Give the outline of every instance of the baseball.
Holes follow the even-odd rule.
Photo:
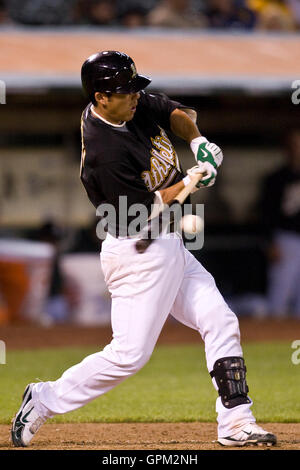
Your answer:
[[[204,226],[204,222],[202,218],[198,216],[190,214],[183,216],[180,222],[180,226],[182,231],[186,233],[194,234],[198,233],[203,230]]]

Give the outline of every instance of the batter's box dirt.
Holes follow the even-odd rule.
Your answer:
[[[108,423],[59,424],[51,423],[43,426],[35,437],[29,449],[33,450],[228,450],[218,444],[213,442],[216,438],[216,423]],[[277,435],[278,443],[275,447],[247,447],[247,449],[274,450],[300,450],[300,423],[264,423],[263,427]],[[0,450],[11,450],[12,446],[9,440],[9,425],[0,425]],[[229,450],[240,449],[242,448],[230,448]],[[27,449],[18,449],[22,451]]]

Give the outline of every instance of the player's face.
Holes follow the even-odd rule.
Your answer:
[[[140,98],[140,93],[139,92],[135,93],[127,94],[113,93],[109,96],[105,95],[103,101],[102,99],[100,104],[99,101],[97,108],[101,111],[105,113],[105,118],[114,124],[118,124],[126,121],[130,121],[133,117],[135,113],[139,98]],[[100,105],[101,106],[100,110],[98,107]]]

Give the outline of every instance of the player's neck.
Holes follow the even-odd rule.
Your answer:
[[[94,116],[100,119],[106,123],[113,126],[117,127],[121,127],[124,126],[125,122],[126,121],[118,121],[112,117],[108,115],[107,114],[104,109],[99,109],[99,108],[93,105],[91,106],[91,110]]]

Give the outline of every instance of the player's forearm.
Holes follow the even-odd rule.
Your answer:
[[[185,186],[182,180],[179,182],[165,189],[160,190],[159,192],[162,198],[163,203],[166,204],[167,204],[173,200]]]
[[[194,138],[202,136],[196,124],[187,113],[182,110],[177,108],[171,114],[170,119],[171,129],[173,133],[177,136],[190,143]]]

